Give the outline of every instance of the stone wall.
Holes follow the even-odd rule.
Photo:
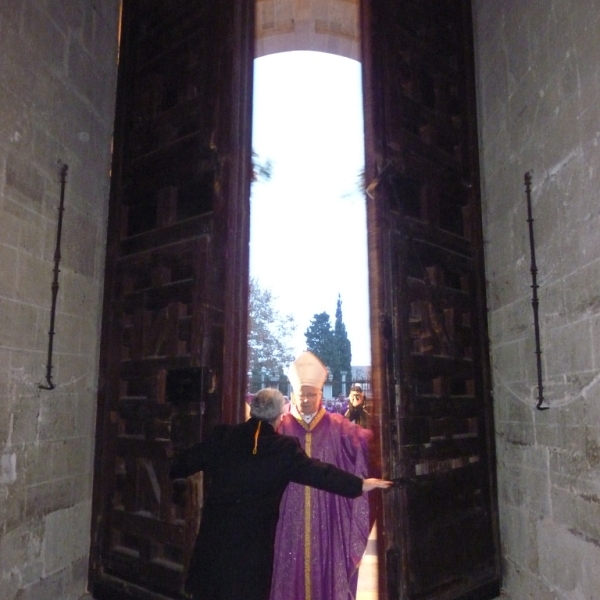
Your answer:
[[[118,0],[1,0],[0,7],[0,596],[4,600],[57,600],[78,598],[86,588],[91,505],[92,467],[103,269],[117,54]],[[54,260],[60,190],[59,174],[62,163],[68,164],[52,372],[53,390],[44,390],[48,348]]]
[[[600,591],[600,207],[598,195],[600,188],[600,43],[600,3],[569,0],[521,0],[517,2],[474,1],[477,76],[490,329],[495,401],[501,528],[506,590],[516,599],[598,599]],[[537,411],[537,378],[534,339],[529,240],[523,174],[531,169],[533,177],[533,210],[539,289],[539,304],[544,391],[549,410]]]

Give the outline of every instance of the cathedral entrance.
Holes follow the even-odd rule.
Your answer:
[[[254,3],[225,0],[219,2],[124,0],[106,278],[99,392],[90,583],[95,599],[182,599],[182,584],[202,503],[202,481],[173,485],[167,478],[166,444],[182,447],[202,438],[216,421],[236,422],[244,418],[239,392],[245,388],[249,212],[251,168],[251,93],[256,28]],[[343,7],[360,7],[360,55],[364,73],[370,314],[377,463],[384,475],[396,479],[397,487],[372,508],[381,520],[377,538],[380,599],[494,599],[499,590],[499,546],[483,259],[469,1],[463,0],[343,0],[326,2],[258,0],[255,7],[268,17],[261,21],[274,48],[286,34],[319,39],[329,52],[359,45],[352,42]]]

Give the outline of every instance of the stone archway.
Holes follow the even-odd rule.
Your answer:
[[[359,0],[256,0],[256,45],[255,56],[259,57],[279,52],[303,50],[316,51],[335,54],[360,61],[359,16]]]

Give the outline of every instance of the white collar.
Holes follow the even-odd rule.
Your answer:
[[[302,419],[306,424],[309,424],[314,418],[318,412],[318,411],[310,415],[307,415],[303,413],[300,413],[295,405],[292,405],[291,410],[292,413],[294,417]]]

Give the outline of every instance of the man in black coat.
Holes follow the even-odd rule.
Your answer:
[[[273,560],[274,541],[281,496],[290,481],[314,487],[348,497],[357,497],[364,491],[389,487],[391,482],[378,479],[361,479],[334,466],[308,457],[296,438],[276,433],[284,408],[284,398],[278,390],[264,388],[252,399],[250,420],[236,426],[218,425],[206,441],[195,445],[175,457],[170,470],[170,478],[182,478],[203,470],[208,479],[206,500],[185,587],[195,600],[265,600],[269,598]]]

